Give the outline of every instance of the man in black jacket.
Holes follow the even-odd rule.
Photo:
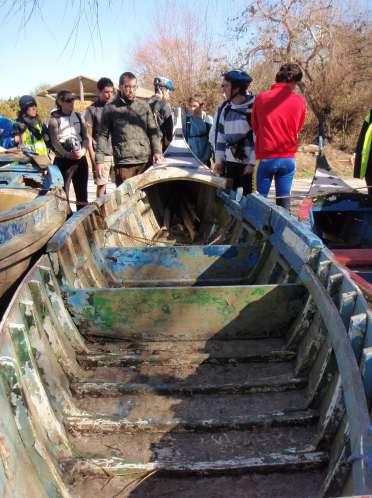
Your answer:
[[[155,95],[149,100],[149,104],[154,114],[155,119],[160,131],[163,151],[164,151],[173,139],[173,127],[174,129],[172,111],[169,101],[169,92],[174,90],[174,86],[172,81],[163,77],[154,77],[154,85]]]
[[[125,180],[144,172],[148,165],[163,160],[162,150],[157,127],[150,105],[135,98],[137,82],[134,73],[126,72],[119,77],[119,93],[112,103],[106,104],[102,116],[101,126],[98,135],[96,153],[96,167],[98,176],[104,165],[104,157],[107,150],[109,137],[111,137],[115,169],[116,186],[118,186]]]

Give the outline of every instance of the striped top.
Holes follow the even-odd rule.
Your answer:
[[[218,125],[217,137],[215,155],[216,164],[221,164],[225,161],[234,162],[241,164],[255,164],[255,158],[253,134],[250,124],[250,116],[256,96],[249,94],[243,103],[238,105],[231,102],[225,105],[221,113]],[[238,148],[243,154],[236,154]]]

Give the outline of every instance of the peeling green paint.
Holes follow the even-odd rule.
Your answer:
[[[89,333],[125,337],[129,334],[154,333],[173,333],[192,337],[210,335],[220,332],[227,333],[249,334],[259,329],[268,331],[282,327],[297,314],[303,304],[304,288],[293,284],[280,285],[207,287],[102,289],[68,289],[67,294],[68,304],[76,323],[80,324],[81,331]]]

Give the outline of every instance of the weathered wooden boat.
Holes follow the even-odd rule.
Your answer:
[[[372,299],[372,198],[365,194],[357,192],[337,192],[324,196],[320,196],[313,201],[309,214],[310,225],[314,231],[332,251],[337,261],[348,269],[352,278],[364,292],[368,299]]]
[[[65,221],[67,213],[67,204],[64,199],[63,188],[63,180],[61,174],[56,166],[51,165],[41,168],[32,162],[28,157],[17,154],[1,154],[0,159],[0,298],[10,286],[12,286],[28,267],[32,257],[42,249],[50,238]]]
[[[17,290],[1,324],[0,382],[1,426],[0,488],[4,496],[14,497],[203,497],[279,497],[342,496],[372,492],[372,435],[368,408],[372,397],[371,366],[372,321],[364,296],[317,237],[283,210],[254,194],[237,203],[222,189],[225,180],[211,176],[207,169],[195,163],[181,137],[177,136],[168,153],[168,165],[156,167],[122,185],[114,193],[75,213],[49,242],[47,253],[36,262]]]

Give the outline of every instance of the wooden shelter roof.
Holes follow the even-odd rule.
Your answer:
[[[45,95],[55,96],[59,91],[64,90],[68,90],[74,93],[78,96],[80,96],[80,100],[92,100],[95,98],[97,91],[96,86],[98,80],[93,79],[82,75],[79,75],[69,80],[59,83],[44,90],[37,95],[42,96],[47,96]],[[138,87],[136,94],[137,98],[148,99],[153,95],[152,91],[142,87]],[[81,89],[83,89],[83,95],[81,95]],[[117,88],[116,84],[115,86],[116,90]]]

